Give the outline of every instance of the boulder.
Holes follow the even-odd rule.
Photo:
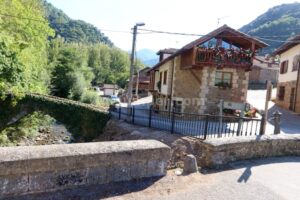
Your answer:
[[[184,164],[183,173],[185,175],[192,173],[194,173],[198,171],[197,161],[195,156],[191,154],[190,154],[186,156],[184,160]]]

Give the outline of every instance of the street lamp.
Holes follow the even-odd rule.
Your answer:
[[[138,26],[143,26],[146,24],[142,22],[139,23],[136,23],[134,27],[133,28],[133,39],[132,48],[130,64],[130,77],[128,89],[128,108],[132,107],[131,106],[132,98],[133,80],[134,64],[134,57],[136,45],[136,38]]]

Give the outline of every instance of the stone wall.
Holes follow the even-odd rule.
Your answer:
[[[281,82],[277,84],[277,91],[276,104],[286,109],[288,109],[290,108],[290,104],[291,92],[292,88],[296,88],[296,81],[290,81],[288,82]],[[298,113],[300,113],[300,83],[299,83],[297,95],[295,111]],[[283,100],[279,100],[278,96],[279,92],[279,88],[282,86],[285,87],[285,93],[284,98]]]
[[[230,88],[223,89],[215,86],[215,80],[216,68],[208,67],[206,67],[207,72],[207,76],[203,78],[205,79],[206,78],[207,85],[206,90],[207,90],[206,97],[205,102],[206,100],[206,104],[203,108],[202,106],[203,113],[217,114],[219,111],[219,107],[218,109],[217,104],[219,104],[221,98],[225,101],[229,101],[243,103],[246,101],[247,95],[248,82],[249,76],[249,72],[245,72],[245,70],[244,69],[232,68],[224,68],[217,71],[231,72],[233,73],[232,80],[232,87]]]
[[[216,168],[225,166],[229,163],[234,161],[260,158],[282,156],[300,156],[300,135],[286,135],[282,134],[280,135],[270,135],[247,137],[224,138],[208,140],[201,142],[201,148],[198,157],[199,166],[209,168]]]
[[[216,67],[204,67],[200,69],[189,69],[183,70],[180,66],[180,59],[175,68],[173,88],[173,100],[179,100],[183,101],[183,112],[195,113],[202,114],[214,114],[218,112],[218,108],[217,105],[220,101],[220,99],[224,99],[226,101],[230,101],[243,103],[246,101],[248,84],[249,76],[249,72],[245,72],[245,69],[228,68],[224,68],[217,71],[231,72],[233,73],[232,82],[232,88],[223,89],[215,86],[215,81]]]
[[[138,141],[104,142],[75,144],[40,146],[16,147],[8,147],[0,148],[0,199],[5,197],[16,196],[29,193],[34,193],[52,191],[65,189],[83,185],[103,184],[111,182],[121,181],[125,181],[147,177],[162,176],[166,174],[167,163],[170,158],[170,148],[160,142],[153,140],[140,140]]]
[[[176,60],[173,83],[173,94],[172,99],[178,101],[182,101],[183,105],[182,106],[182,111],[184,112],[195,113],[199,107],[196,102],[192,102],[194,98],[198,100],[200,98],[201,84],[197,80],[192,74],[193,73],[200,80],[201,80],[202,74],[202,70],[193,70],[193,72],[190,70],[182,70],[180,64],[181,64],[180,57],[179,55]]]

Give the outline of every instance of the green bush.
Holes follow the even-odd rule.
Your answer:
[[[85,103],[89,104],[98,105],[100,104],[100,99],[99,95],[95,92],[91,91],[85,91],[82,96],[81,99],[82,102]]]

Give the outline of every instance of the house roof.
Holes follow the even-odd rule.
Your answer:
[[[164,48],[166,49],[159,50],[157,53],[157,55],[160,55],[162,53],[169,54],[173,54],[179,49],[173,48]]]
[[[299,44],[300,44],[300,34],[297,35],[289,39],[288,40],[288,41],[274,51],[273,55],[283,54],[282,53]]]
[[[192,42],[186,45],[177,51],[167,58],[163,60],[157,64],[151,69],[155,70],[160,66],[173,58],[178,55],[184,52],[193,48],[194,47],[204,43],[214,38],[218,37],[222,38],[223,41],[227,42],[239,47],[244,48],[250,48],[253,41],[255,44],[255,49],[260,49],[268,46],[268,44],[264,43],[265,42],[259,40],[239,31],[232,28],[226,25],[223,25],[223,26]]]

